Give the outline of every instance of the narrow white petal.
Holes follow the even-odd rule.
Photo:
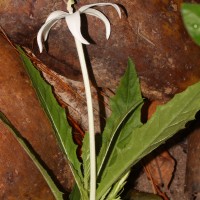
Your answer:
[[[43,32],[44,40],[46,40],[48,36],[50,30],[53,25],[60,19],[64,18],[69,15],[69,13],[62,11],[55,11],[51,13],[48,17],[45,23],[46,25]]]
[[[66,22],[70,31],[74,37],[82,43],[85,44],[89,44],[87,40],[84,39],[81,33],[81,25],[80,12],[78,11],[65,17]]]
[[[83,13],[84,12],[88,9],[95,6],[111,6],[115,8],[120,18],[121,18],[121,12],[119,6],[117,4],[109,3],[94,3],[96,4],[91,4],[83,6],[78,10]]]
[[[58,20],[57,19],[55,20],[50,21],[47,23],[45,23],[45,26],[43,31],[43,35],[44,41],[46,41],[50,30],[52,27]]]
[[[86,14],[88,14],[96,17],[100,19],[104,22],[106,29],[106,38],[108,39],[110,35],[111,29],[109,20],[106,18],[104,14],[97,10],[90,8],[89,8],[83,12]]]
[[[67,15],[69,15],[69,13],[62,11],[59,10],[52,12],[47,18],[45,23],[48,21],[55,19],[59,19],[63,18]]]
[[[37,35],[37,41],[40,53],[41,53],[43,49],[42,42],[42,36],[43,30],[43,26],[42,26],[39,31]]]
[[[62,11],[55,11],[51,13],[48,17],[45,23],[40,29],[37,35],[37,41],[39,48],[40,52],[42,52],[43,48],[42,44],[42,40],[46,41],[50,30],[53,25],[60,19],[65,17],[70,14],[67,13]]]
[[[39,49],[41,53],[43,49],[42,44],[42,40],[46,41],[50,30],[53,25],[59,20],[55,19],[53,20],[52,20],[44,24],[40,29],[37,35],[37,41],[39,48]]]

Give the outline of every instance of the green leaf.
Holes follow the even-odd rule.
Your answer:
[[[116,92],[116,94],[110,101],[110,105],[112,112],[111,116],[108,119],[103,133],[102,134],[102,146],[99,154],[97,158],[98,179],[100,179],[101,173],[103,173],[107,160],[106,160],[110,151],[112,150],[113,144],[114,146],[113,141],[117,132],[120,128],[120,127],[129,114],[134,110],[138,110],[140,112],[136,112],[137,114],[137,118],[135,115],[135,120],[139,126],[140,125],[141,125],[140,119],[140,115],[141,105],[143,102],[142,96],[141,95],[139,81],[133,62],[129,58],[128,62],[128,66],[127,70],[125,74],[122,78],[119,86]]]
[[[18,50],[23,61],[26,69],[28,73],[31,80],[42,106],[48,117],[50,121],[55,132],[56,137],[59,144],[65,155],[69,161],[70,166],[76,182],[81,193],[84,193],[83,182],[83,178],[81,170],[81,164],[78,159],[76,153],[77,145],[75,145],[72,136],[71,128],[67,121],[65,110],[59,105],[52,92],[52,90],[49,84],[47,84],[41,76],[38,70],[34,67],[29,59],[22,50],[23,49],[18,48]]]
[[[183,92],[179,94],[175,95],[175,97],[165,105],[158,107],[155,113],[148,122],[141,127],[133,129],[128,131],[129,127],[125,126],[126,131],[133,132],[128,137],[124,137],[122,142],[117,144],[114,149],[112,159],[108,161],[107,167],[102,176],[102,179],[97,189],[98,199],[109,189],[114,182],[115,182],[127,171],[135,164],[145,156],[167,140],[180,130],[184,128],[187,121],[194,120],[196,112],[200,110],[200,83],[196,83]]]
[[[73,189],[69,196],[69,200],[77,200],[81,199],[81,196],[79,195],[81,195],[79,190],[77,186],[77,184],[75,184]]]
[[[84,174],[84,187],[87,192],[88,190],[88,198],[89,196],[89,191],[90,175],[90,156],[89,141],[89,133],[86,133],[83,140],[82,151],[83,168]]]
[[[105,200],[107,196],[111,189],[110,187],[101,197],[100,200]]]
[[[110,192],[109,193],[109,194],[106,198],[106,200],[119,200],[121,199],[120,195],[120,191],[121,193],[123,189],[125,184],[126,184],[126,181],[130,173],[130,171],[127,172],[129,173],[127,173],[118,181],[116,181],[118,182],[114,184]]]
[[[41,173],[51,190],[53,194],[56,199],[57,200],[63,200],[63,194],[58,188],[55,184],[51,177],[46,170],[42,165],[38,159],[35,152],[34,151],[28,142],[23,138],[19,132],[6,117],[1,111],[0,114],[0,118],[5,124],[9,129],[10,131],[22,147],[23,148],[34,163],[38,169]]]
[[[199,45],[200,45],[200,5],[198,4],[194,4],[184,3],[183,5],[182,3],[182,8],[181,10],[184,23],[187,30],[189,34],[195,42]]]

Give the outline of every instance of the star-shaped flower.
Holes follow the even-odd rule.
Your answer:
[[[91,15],[96,17],[100,19],[104,22],[106,29],[106,38],[108,39],[110,35],[111,30],[109,21],[105,16],[104,14],[97,10],[92,8],[92,7],[99,6],[112,6],[115,8],[121,18],[121,13],[119,8],[116,4],[110,3],[96,3],[94,4],[86,5],[81,7],[80,9],[73,13],[70,13],[58,10],[51,13],[44,24],[40,29],[37,36],[37,40],[40,52],[42,52],[43,48],[42,44],[42,40],[46,41],[50,30],[55,23],[60,19],[64,18],[67,24],[70,31],[74,37],[76,39],[82,43],[85,44],[89,44],[89,42],[82,36],[81,31],[81,20],[80,15],[84,13],[85,14]]]

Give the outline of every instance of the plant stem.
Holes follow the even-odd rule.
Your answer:
[[[83,48],[82,43],[75,39],[76,46],[78,54],[82,72],[84,85],[85,89],[86,98],[87,102],[88,116],[89,136],[90,146],[90,200],[95,200],[96,198],[96,158],[95,142],[94,123],[93,110],[92,101],[91,92],[88,74],[85,58]]]

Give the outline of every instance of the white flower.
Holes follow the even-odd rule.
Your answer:
[[[42,44],[42,40],[46,41],[50,30],[53,25],[60,19],[65,18],[65,20],[67,24],[70,31],[74,37],[76,39],[82,43],[85,44],[89,44],[89,42],[84,38],[83,37],[81,33],[81,21],[80,16],[82,13],[94,16],[100,19],[104,22],[106,29],[106,36],[107,40],[109,38],[111,29],[109,20],[99,11],[91,7],[98,6],[112,6],[115,8],[119,15],[119,17],[121,17],[121,13],[119,8],[118,5],[111,3],[94,3],[96,4],[92,4],[83,6],[78,10],[74,13],[70,13],[62,11],[55,11],[50,14],[47,19],[45,23],[40,29],[37,35],[37,40],[40,52],[42,52],[43,48]]]
[[[82,72],[83,76],[83,81],[84,83],[87,102],[88,116],[89,137],[90,143],[90,190],[89,188],[90,194],[90,200],[96,200],[96,172],[95,141],[94,126],[93,111],[91,91],[90,86],[86,63],[83,49],[82,44],[89,44],[89,42],[82,36],[81,31],[81,22],[80,15],[84,13],[84,14],[88,14],[96,17],[100,19],[104,22],[106,29],[106,38],[108,39],[110,35],[111,30],[110,23],[106,17],[101,12],[91,7],[98,6],[111,6],[115,8],[121,18],[121,13],[119,8],[116,4],[108,3],[99,3],[87,5],[84,6],[74,13],[73,13],[71,5],[74,4],[74,0],[69,0],[67,4],[67,8],[69,12],[59,11],[55,11],[50,14],[47,19],[44,25],[40,29],[37,36],[37,40],[40,52],[43,50],[42,40],[46,41],[50,30],[53,25],[60,19],[64,18],[68,26],[70,31],[74,37]],[[82,187],[79,184],[78,187]]]

